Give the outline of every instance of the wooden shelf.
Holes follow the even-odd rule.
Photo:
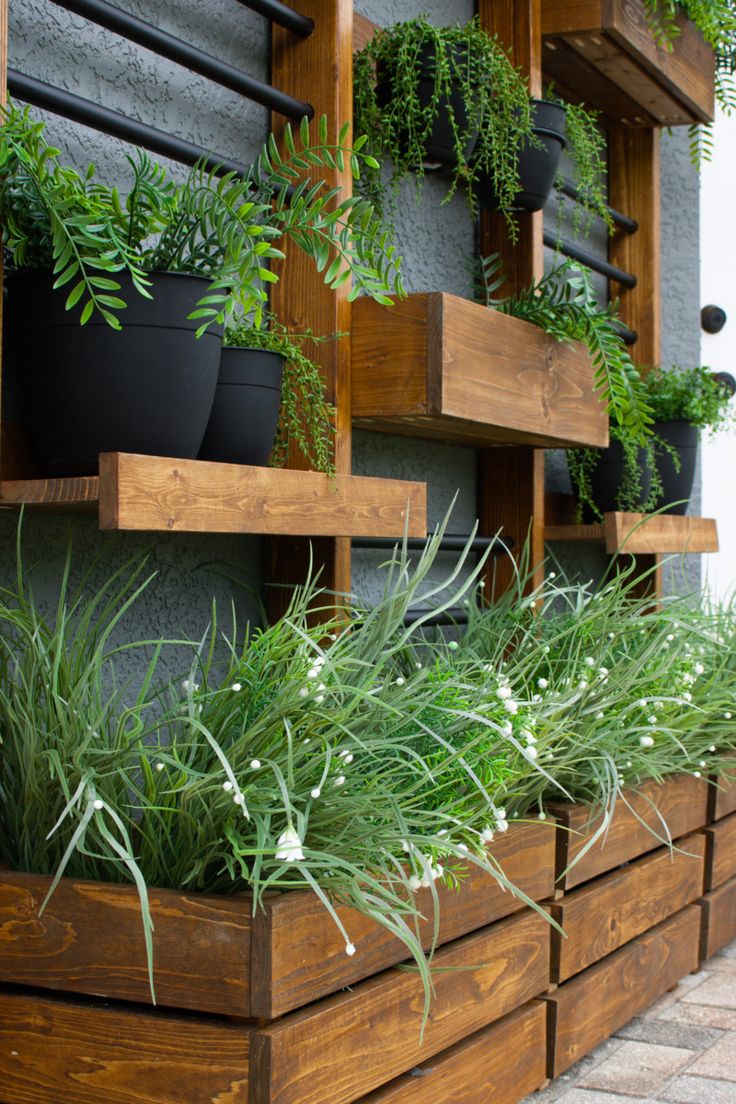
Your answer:
[[[409,481],[338,475],[334,480],[315,472],[155,457],[121,453],[101,453],[99,477],[17,480],[0,482],[0,507],[24,505],[52,510],[98,510],[101,530],[138,530],[168,532],[206,532],[306,536],[403,536],[406,527],[409,537],[426,535],[426,484]]]
[[[701,553],[718,552],[717,526],[714,519],[661,514],[648,515],[632,513],[613,512],[604,514],[604,524],[582,525],[549,524],[545,526],[545,541],[594,541],[604,543],[606,552],[612,555],[621,552],[632,554]]]
[[[694,25],[683,16],[677,17],[682,30],[670,51],[656,46],[647,21],[642,0],[542,0],[543,67],[545,76],[566,96],[583,99],[587,106],[599,109],[613,123],[642,127],[679,125],[712,121],[714,114],[714,82],[715,64],[713,52]]]
[[[517,444],[550,447],[571,445],[604,447],[608,441],[608,422],[602,402],[593,391],[593,368],[583,346],[554,341],[537,326],[443,292],[417,293],[386,308],[365,297],[353,303],[352,340],[352,404],[354,424],[367,428],[470,445]]]

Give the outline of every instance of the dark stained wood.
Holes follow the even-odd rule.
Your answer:
[[[347,906],[336,909],[357,951],[353,957],[346,956],[343,938],[319,901],[311,894],[296,892],[266,898],[265,908],[254,916],[254,951],[252,959],[252,1014],[270,1019],[329,994],[406,959],[405,945],[381,926]],[[470,864],[457,892],[438,885],[439,911],[439,946],[523,908],[525,903],[501,887],[494,877]],[[554,888],[555,831],[553,825],[513,825],[506,835],[498,835],[488,849],[508,879],[532,900],[539,901],[551,896]],[[418,892],[416,899],[426,918],[419,926],[423,945],[429,951],[434,935],[434,904],[429,889]]]
[[[420,1035],[423,1005],[423,988],[415,971],[390,970],[354,987],[351,991],[326,999],[255,1033],[252,1043],[252,1104],[349,1104],[518,1007],[548,987],[550,924],[537,914],[527,910],[452,943],[434,956],[435,994],[424,1034]]]
[[[664,847],[652,855],[595,880],[565,896],[551,905],[552,915],[564,930],[565,937],[555,930],[552,934],[552,981],[563,982],[697,899],[702,892],[704,870],[705,838],[702,832],[677,840],[677,852]]]
[[[711,781],[709,800],[709,820],[717,820],[736,811],[736,755],[733,755],[733,766],[725,769]]]
[[[617,799],[610,823],[599,839],[582,854],[590,838],[604,821],[602,811],[583,805],[558,805],[552,807],[555,815],[570,831],[560,831],[558,861],[562,864],[558,872],[558,880],[569,866],[561,884],[568,889],[659,847],[670,838],[674,840],[705,825],[707,810],[707,781],[683,774],[671,777],[662,783],[648,782],[637,788],[624,790],[625,801],[621,796]]]
[[[543,1085],[545,1078],[546,1020],[544,1006],[539,1002],[532,1002],[488,1028],[480,1031],[432,1059],[416,1073],[402,1075],[385,1087],[363,1098],[359,1104],[485,1104],[516,1104],[522,1097]]]
[[[566,983],[544,998],[550,1006],[548,1076],[558,1076],[641,1011],[684,976],[697,968],[699,957],[700,908],[689,904],[685,909],[634,940]]]
[[[583,347],[556,342],[535,326],[447,293],[419,293],[387,309],[364,297],[355,303],[353,317],[353,411],[356,424],[423,436],[428,428],[439,438],[473,445],[518,440],[524,443],[605,445],[609,439],[606,413],[599,399],[593,392],[593,366]]]
[[[696,28],[684,18],[680,19],[681,32],[671,50],[657,46],[650,31],[642,0],[582,0],[542,0],[542,35],[545,46],[545,70],[550,71],[549,54],[562,45],[577,53],[601,75],[599,81],[577,86],[589,106],[602,110],[610,118],[629,126],[648,127],[652,116],[658,124],[667,126],[711,121],[714,109],[714,55]],[[632,99],[638,111],[627,109],[623,115],[620,103],[621,91]]]
[[[570,102],[583,102],[590,106],[596,105],[602,115],[601,122],[606,127],[621,125],[648,126],[658,126],[658,120],[631,97],[627,91],[612,84],[600,70],[577,50],[569,46],[563,37],[544,39],[543,68],[545,79],[552,82],[558,93]]]
[[[706,865],[706,876],[705,889],[710,890],[719,886],[736,875],[736,812],[707,828],[706,835],[708,841]]]
[[[373,535],[402,536],[408,521],[409,534],[422,536],[426,533],[426,488],[424,484],[338,474],[334,480],[321,473],[113,453],[100,456],[100,528],[170,532],[230,532],[305,535]]]
[[[376,31],[380,29],[379,25],[358,12],[354,10],[353,19],[353,51],[357,52],[363,49],[374,36]]]
[[[528,547],[528,569],[534,569],[529,581],[529,588],[537,587],[543,582],[544,538],[544,451],[540,449],[520,448],[514,449],[480,450],[478,458],[479,512],[481,532],[486,535],[502,534],[514,538],[514,559],[518,562]],[[510,556],[502,555],[490,559],[484,573],[486,595],[491,599],[503,593],[516,583],[516,571]]]
[[[204,1018],[46,998],[4,988],[0,989],[0,1099],[7,1104],[135,1104],[249,1104],[249,1028]]]
[[[719,950],[736,938],[736,878],[729,881],[705,895],[699,903],[703,914],[703,923],[701,937],[701,961],[704,962]]]
[[[135,886],[62,879],[41,916],[37,915],[51,883],[50,878],[5,870],[0,871],[0,981],[149,1003],[151,995],[138,896]],[[184,893],[152,889],[148,896],[155,929],[153,937],[155,998],[159,1005],[248,1017],[249,1013],[251,900],[247,898]]]

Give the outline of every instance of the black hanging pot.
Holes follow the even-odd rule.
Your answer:
[[[69,287],[52,291],[52,275],[46,271],[16,272],[9,281],[8,307],[17,366],[23,386],[30,430],[38,455],[50,475],[94,474],[98,469],[98,453],[108,450],[182,458],[197,457],[214,397],[222,340],[222,327],[212,326],[199,340],[194,336],[199,321],[187,319],[211,283],[201,277],[165,272],[151,274],[150,300],[137,293],[127,272],[114,274],[127,307],[120,314],[123,329],[115,331],[96,312],[85,326],[79,324],[80,307],[64,310]]]
[[[276,437],[281,399],[283,356],[270,350],[226,347],[222,351],[215,398],[199,456],[203,459],[250,465],[266,465]]]
[[[436,105],[434,119],[423,150],[423,163],[425,168],[454,167],[458,162],[455,144],[453,123],[459,134],[468,134],[463,151],[463,160],[469,160],[475,147],[479,131],[477,121],[469,118],[464,95],[459,83],[453,81],[450,93],[441,95]],[[421,110],[426,111],[431,105],[435,88],[436,58],[436,44],[428,41],[418,51],[419,62],[418,83],[416,92]],[[389,71],[379,69],[377,76],[376,96],[379,107],[384,109],[392,99],[394,94]],[[453,60],[461,70],[468,52],[460,45],[451,48]]]
[[[619,441],[613,441],[611,445],[601,451],[600,458],[596,466],[591,473],[592,497],[599,510],[604,513],[618,511],[617,498],[623,483],[626,467],[623,447]],[[638,463],[641,474],[640,487],[641,502],[646,502],[651,491],[652,470],[647,458],[646,450],[639,448]]]
[[[544,100],[531,100],[531,107],[534,133],[540,144],[539,148],[526,142],[519,153],[517,169],[520,187],[511,209],[520,212],[533,212],[543,209],[549,197],[557,174],[561,154],[566,145],[565,118],[565,108],[557,103]],[[474,191],[480,207],[487,210],[497,210],[499,206],[492,176],[483,172],[474,182]]]
[[[699,436],[698,428],[685,421],[666,421],[654,423],[652,427],[653,432],[665,441],[678,454],[681,464],[679,473],[676,469],[672,456],[660,446],[657,450],[657,467],[662,483],[662,493],[659,506],[671,514],[684,515],[690,500],[695,474]]]

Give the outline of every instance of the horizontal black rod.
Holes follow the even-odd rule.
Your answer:
[[[428,626],[445,626],[459,624],[466,624],[468,620],[468,615],[467,608],[449,608],[437,614],[431,614],[424,623]],[[403,618],[405,626],[414,624],[426,615],[428,611],[424,610],[413,609],[407,611]]]
[[[203,158],[207,167],[219,167],[223,174],[232,170],[242,177],[248,175],[248,168],[242,163],[218,156],[200,147],[142,123],[132,120],[121,114],[9,68],[7,75],[8,89],[11,95],[40,108],[46,109],[79,123],[135,144],[184,164],[193,165]]]
[[[514,548],[514,538],[506,537],[486,537],[474,537],[470,545],[470,552],[481,553],[490,547],[492,555],[499,555]],[[356,549],[392,549],[401,543],[398,539],[360,537],[352,539],[352,546]],[[446,534],[440,541],[440,551],[461,553],[466,546],[468,538],[462,535],[452,534]],[[408,538],[407,547],[411,550],[423,550],[430,538]]]
[[[56,5],[83,17],[174,62],[295,121],[300,121],[305,115],[310,119],[315,115],[312,105],[297,99],[243,73],[237,69],[139,18],[120,9],[104,0],[52,0]]]
[[[544,245],[561,253],[569,258],[578,261],[587,267],[628,288],[634,288],[637,284],[637,277],[619,268],[600,258],[590,251],[565,240],[559,240],[556,234],[550,231],[544,231],[543,239]]]
[[[608,205],[607,210],[613,222],[618,228],[629,234],[635,233],[638,229],[639,225],[637,221],[609,206]],[[579,203],[583,202],[580,193],[571,182],[566,180],[557,187],[561,193]]]
[[[277,0],[239,0],[242,4],[254,11],[269,18],[274,22],[302,38],[307,38],[313,33],[315,26],[312,19],[297,12]]]
[[[619,322],[614,325],[615,326],[615,327],[619,335],[625,344],[632,347],[638,340],[638,333]]]

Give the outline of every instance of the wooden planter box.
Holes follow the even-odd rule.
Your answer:
[[[542,0],[543,63],[545,76],[552,80],[563,94],[584,99],[586,105],[601,110],[613,123],[640,127],[669,126],[712,121],[714,113],[714,84],[715,62],[713,52],[693,24],[681,16],[679,20],[681,31],[670,50],[656,46],[649,28],[642,0]]]
[[[354,423],[368,428],[471,445],[508,444],[604,446],[608,443],[608,420],[601,400],[593,391],[593,367],[583,346],[554,341],[538,327],[444,292],[414,294],[387,309],[364,297],[353,304],[352,333],[352,407]]]
[[[705,895],[700,902],[702,913],[701,944],[701,962],[704,962],[719,950],[736,938],[736,877]]]
[[[705,889],[709,890],[717,888],[736,875],[736,812],[726,817],[709,827],[705,833],[707,840]]]
[[[708,784],[706,780],[683,774],[671,777],[662,783],[648,782],[635,789],[626,789],[616,802],[611,822],[595,844],[588,846],[590,840],[603,821],[603,814],[583,805],[554,806],[554,814],[566,830],[558,834],[558,885],[567,890],[659,847],[669,839],[674,840],[705,826],[707,817]]]
[[[715,821],[736,812],[736,755],[733,759],[733,767],[725,770],[711,780],[709,796],[709,821]]]

